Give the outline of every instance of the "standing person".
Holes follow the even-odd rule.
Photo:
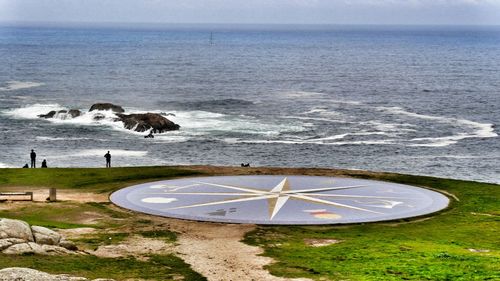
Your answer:
[[[31,168],[35,168],[36,166],[36,154],[34,150],[35,149],[32,149],[30,154],[31,162]]]
[[[109,150],[104,156],[106,160],[106,168],[111,168],[111,155]]]

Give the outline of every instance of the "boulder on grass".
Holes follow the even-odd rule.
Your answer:
[[[44,227],[38,226],[33,226],[31,227],[35,242],[39,244],[52,245],[58,245],[61,239],[61,235],[58,233],[50,229]]]
[[[16,238],[21,239],[25,241],[33,242],[34,240],[33,236],[32,231],[28,223],[24,222],[25,221],[4,218],[0,218],[0,239],[9,238]]]

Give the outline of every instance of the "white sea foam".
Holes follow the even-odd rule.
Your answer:
[[[261,135],[269,136],[276,135],[285,132],[298,132],[306,130],[302,124],[285,124],[266,122],[250,116],[235,116],[223,114],[204,111],[172,111],[176,116],[168,116],[169,119],[174,122],[181,125],[181,132],[189,132],[189,135],[202,135],[227,132]]]
[[[460,133],[455,135],[440,137],[436,137],[414,138],[409,141],[418,143],[409,143],[408,146],[433,147],[442,147],[454,144],[463,139],[472,138],[489,138],[498,136],[494,129],[493,124],[475,122],[470,120],[450,117],[434,116],[410,112],[398,107],[379,107],[376,109],[394,114],[404,115],[415,118],[430,120],[455,126],[460,125],[469,131],[468,132]]]
[[[12,91],[17,90],[30,88],[37,87],[44,85],[44,83],[37,82],[23,81],[8,81],[4,83],[5,86],[0,87],[0,91]]]
[[[0,168],[10,168],[12,167],[8,165],[0,162]]]
[[[109,150],[112,156],[115,157],[143,157],[147,155],[149,153],[146,151],[135,151],[131,150],[111,149],[89,149],[85,150],[80,150],[73,153],[63,154],[52,157],[52,158],[56,158],[79,157],[103,157],[105,153]]]
[[[331,145],[335,145],[339,146],[348,145],[383,145],[396,144],[397,140],[393,139],[383,140],[377,140],[355,141],[344,141],[336,142],[324,141],[328,138],[304,141],[305,140],[247,140],[231,138],[227,138],[223,140],[228,143],[238,143],[261,144],[308,144]],[[332,140],[336,139],[333,136],[331,139]]]
[[[311,121],[321,121],[335,123],[352,123],[343,119],[336,119],[321,117],[315,117],[297,116],[284,116],[281,118],[289,119],[293,119]]]
[[[67,110],[69,109],[58,104],[34,104],[19,108],[2,111],[4,115],[19,119],[35,119],[42,120],[56,124],[70,124],[88,126],[107,126],[115,130],[127,132],[133,134],[144,134],[125,129],[122,122],[117,122],[114,120],[118,117],[111,110],[101,111],[91,111],[93,112],[82,111],[82,115],[72,118],[68,113],[58,113],[52,118],[42,119],[37,116],[53,111]],[[103,118],[96,119],[97,115],[98,116]]]
[[[282,92],[281,95],[287,97],[303,98],[304,97],[316,97],[325,95],[324,93],[316,92],[298,91],[288,91],[286,92]]]
[[[5,110],[2,114],[9,116],[19,119],[39,119],[38,115],[45,114],[51,111],[56,111],[66,109],[58,104],[34,104],[15,109]]]
[[[99,139],[84,137],[55,137],[41,136],[37,136],[36,138],[37,140],[46,141],[60,141],[85,140],[95,140],[106,141],[103,139]]]

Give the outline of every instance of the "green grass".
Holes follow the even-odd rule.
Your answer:
[[[174,255],[154,255],[150,257],[148,261],[142,261],[132,258],[101,258],[90,255],[80,256],[47,256],[25,255],[17,256],[0,254],[0,268],[11,267],[29,267],[55,274],[63,274],[70,273],[71,275],[84,277],[92,279],[99,278],[112,278],[118,280],[132,279],[149,280],[175,280],[182,276],[184,280],[189,281],[206,280],[205,278],[192,270],[190,266]]]
[[[5,186],[37,186],[90,190],[100,192],[110,192],[130,184],[148,181],[166,179],[174,177],[190,176],[199,174],[199,172],[177,168],[165,167],[126,167],[109,169],[101,168],[61,168],[39,169],[0,169],[0,187]]]
[[[86,227],[100,228],[107,227],[115,227],[125,223],[112,219],[126,219],[132,215],[129,213],[116,211],[109,208],[110,203],[87,203],[65,202],[58,202],[54,203],[34,203],[11,210],[0,210],[0,217],[15,219],[20,219],[26,221],[30,224],[53,228],[65,229],[69,228]],[[84,217],[86,213],[93,213],[101,215],[103,219],[93,223],[77,223]]]
[[[167,242],[174,242],[177,238],[177,234],[174,232],[167,230],[153,230],[149,231],[144,231],[137,233],[139,234],[143,236],[143,237],[150,238],[162,239]]]
[[[277,262],[267,267],[273,274],[286,277],[306,277],[318,280],[325,278],[332,280],[500,280],[500,190],[498,185],[424,177],[395,175],[377,175],[378,179],[410,184],[427,186],[449,192],[457,196],[460,201],[452,201],[450,208],[426,220],[402,220],[397,222],[375,223],[344,226],[261,227],[246,235],[245,242],[264,247],[265,251],[264,255],[274,258]],[[343,242],[321,247],[312,247],[303,241],[310,238],[319,239],[337,239]],[[468,249],[485,249],[490,251],[482,253],[472,252]]]
[[[426,177],[390,174],[370,174],[357,171],[343,171],[344,175],[389,181],[429,187],[445,191],[458,197],[460,201],[451,200],[450,208],[428,217],[402,220],[393,222],[373,223],[343,226],[276,226],[260,227],[246,235],[244,242],[263,247],[265,256],[272,257],[276,262],[267,267],[272,274],[285,277],[305,277],[317,280],[500,280],[500,185]],[[133,226],[140,235],[174,241],[176,234],[167,230],[148,230],[151,220],[114,208],[110,204],[94,203],[81,204],[68,202],[52,203],[32,203],[16,209],[0,211],[0,217],[19,218],[33,224],[59,228],[89,226],[114,233],[110,242],[109,234],[96,234],[78,242],[93,247],[119,241],[128,237],[127,232],[119,229],[125,226]],[[139,167],[135,168],[83,169],[0,169],[0,192],[8,187],[21,186],[27,189],[43,187],[69,188],[86,191],[107,193],[128,185],[148,181],[201,174],[184,168],[162,167]],[[149,261],[142,261],[131,258],[121,259],[106,259],[89,256],[75,257],[0,256],[0,268],[11,266],[26,266],[54,273],[67,273],[91,278],[108,277],[119,280],[136,278],[168,280],[180,274],[188,280],[202,279],[178,258],[172,255],[152,256]],[[304,239],[338,239],[341,243],[321,247],[311,247],[305,243]],[[104,218],[93,224],[82,222],[79,215],[85,212],[104,214]],[[246,169],[245,173],[267,173],[265,167],[257,170]],[[311,173],[328,175],[328,171],[310,170]],[[472,252],[468,249],[488,250],[490,252]]]
[[[88,248],[95,250],[100,246],[110,245],[114,244],[118,244],[130,236],[130,233],[125,233],[122,232],[118,233],[99,233],[88,235],[82,238],[72,240],[79,245],[83,245]]]

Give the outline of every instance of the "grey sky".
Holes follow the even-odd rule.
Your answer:
[[[324,24],[485,24],[500,25],[500,0],[337,0],[182,0],[0,0],[0,21],[85,22],[130,22],[153,23],[265,23]]]

